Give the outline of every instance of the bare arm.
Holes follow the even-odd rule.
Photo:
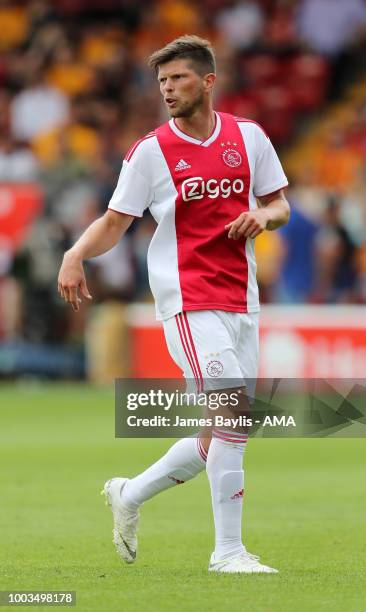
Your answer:
[[[237,240],[243,237],[250,238],[254,238],[265,230],[271,231],[280,227],[288,222],[290,214],[290,207],[282,189],[268,195],[257,198],[259,206],[258,210],[248,211],[240,214],[236,219],[224,227],[229,230],[228,237]]]
[[[109,209],[103,216],[95,221],[89,226],[71,249],[65,253],[59,273],[58,282],[58,291],[65,301],[70,303],[75,311],[79,311],[79,304],[81,300],[78,294],[79,288],[82,295],[88,299],[93,299],[87,287],[83,265],[83,260],[100,255],[108,251],[117,244],[132,222],[135,217],[125,214],[121,214]]]
[[[258,198],[257,199],[260,209],[265,208],[268,214],[268,219],[266,229],[272,231],[284,225],[289,221],[290,213],[290,207],[283,190],[282,189],[269,195]]]

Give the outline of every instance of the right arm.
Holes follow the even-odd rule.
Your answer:
[[[151,138],[144,138],[132,146],[124,161],[115,191],[109,203],[108,211],[100,218],[93,222],[70,250],[66,252],[60,269],[58,281],[58,291],[65,301],[71,304],[75,311],[79,310],[80,299],[78,293],[79,289],[82,295],[88,299],[92,299],[87,287],[83,267],[83,260],[100,255],[110,250],[120,239],[132,222],[135,217],[142,217],[145,209],[149,206],[153,198],[150,171],[152,164],[151,159]]]
[[[65,301],[71,304],[74,311],[78,311],[81,300],[78,294],[79,288],[82,295],[88,299],[93,299],[87,287],[83,265],[84,260],[100,255],[110,250],[122,237],[134,219],[134,216],[114,211],[109,209],[103,216],[92,223],[85,231],[72,248],[65,253],[58,277],[58,291]]]

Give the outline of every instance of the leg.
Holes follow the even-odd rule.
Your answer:
[[[242,542],[241,527],[244,486],[243,458],[248,436],[247,428],[237,425],[235,421],[248,415],[248,406],[245,388],[235,389],[229,388],[215,394],[215,397],[222,395],[224,397],[235,395],[237,404],[231,408],[223,406],[215,411],[213,429],[212,441],[209,449],[206,470],[210,484],[215,528],[215,550],[211,557],[210,567],[222,560],[238,556],[245,552],[245,548]],[[225,424],[218,424],[220,418],[225,419]]]
[[[214,429],[212,442],[209,449],[206,469],[210,484],[215,528],[215,549],[211,559],[211,565],[217,562],[231,557],[238,556],[246,550],[242,542],[241,527],[244,486],[243,458],[247,440],[247,436],[231,430]]]
[[[133,479],[128,481],[123,489],[122,500],[129,508],[136,510],[144,502],[158,493],[175,485],[183,483],[193,478],[205,468],[209,440],[199,437],[179,440],[162,458],[144,472]],[[200,391],[200,383],[199,379],[200,365],[196,345],[194,341],[186,313],[181,313],[164,322],[164,331],[168,349],[172,358],[182,370],[187,381],[195,380],[196,387],[193,391]]]
[[[120,557],[128,563],[132,563],[136,560],[137,550],[137,528],[139,516],[139,508],[142,503],[158,493],[191,479],[204,470],[207,455],[198,437],[182,439],[175,443],[164,456],[142,473],[131,480],[124,478],[114,478],[106,482],[103,492],[112,511],[114,519],[113,540],[116,550]]]
[[[244,473],[242,468],[243,456],[248,432],[241,430],[230,430],[214,427],[211,441],[212,432],[207,429],[201,432],[202,442],[208,451],[207,474],[210,482],[215,528],[215,550],[212,561],[218,561],[242,554],[245,550],[241,538],[241,525],[244,479]],[[210,312],[187,313],[186,327],[187,335],[198,348],[196,352],[197,358],[196,371],[200,374],[205,373],[200,382],[202,387],[209,397],[224,395],[237,392],[237,382],[243,380],[242,372],[239,364],[236,345],[240,332],[240,319],[230,313]],[[237,396],[242,404],[234,417],[246,413],[247,404],[245,392],[241,389]],[[224,411],[220,412],[216,411],[214,416],[232,417],[231,412]],[[214,417],[210,411],[205,416]],[[226,389],[225,382],[229,385]]]
[[[191,479],[205,469],[207,451],[200,437],[192,438],[181,439],[172,446],[164,456],[142,473],[130,480],[126,478],[114,478],[106,482],[103,492],[112,511],[114,519],[113,539],[117,552],[127,563],[135,562],[137,550],[137,527],[140,505],[158,493]],[[168,348],[173,358],[182,370],[187,379],[197,378],[196,364],[193,365],[193,351],[192,347],[187,348],[187,338],[188,330],[184,327],[185,323],[181,315],[164,322],[164,330]]]
[[[199,437],[192,437],[190,438],[184,438],[175,443],[164,456],[142,473],[127,482],[123,489],[121,497],[123,503],[132,510],[136,510],[146,501],[158,493],[177,485],[182,484],[193,478],[198,474],[205,469],[207,454],[202,445]]]
[[[242,469],[242,460],[247,441],[249,428],[239,428],[235,427],[230,429],[215,428],[213,432],[213,439],[208,453],[207,466],[207,471],[210,482],[215,523],[216,539],[215,550],[211,558],[209,570],[224,573],[278,573],[274,569],[260,563],[259,558],[247,552],[242,542],[241,535],[241,521],[244,492],[244,473]],[[258,316],[255,314],[236,317],[239,327],[238,332],[237,353],[243,380],[247,383],[245,389],[238,389],[238,404],[231,413],[231,418],[239,416],[246,416],[250,414],[250,402],[254,395],[257,372],[258,354]]]

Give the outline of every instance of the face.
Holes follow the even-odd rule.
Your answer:
[[[176,59],[160,66],[158,72],[158,77],[160,88],[167,110],[171,117],[189,117],[203,104],[205,97],[211,93],[215,75],[209,74],[202,77],[194,70],[189,60],[181,59]]]

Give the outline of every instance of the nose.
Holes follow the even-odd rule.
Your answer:
[[[173,89],[172,81],[171,81],[168,79],[167,79],[164,84],[164,85],[163,89],[164,93],[170,93],[174,90]]]

